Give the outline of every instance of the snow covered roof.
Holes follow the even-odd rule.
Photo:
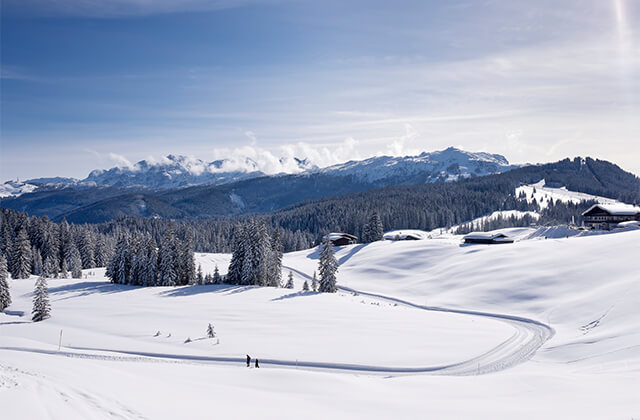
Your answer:
[[[412,238],[421,240],[428,238],[429,233],[421,230],[408,229],[404,230],[396,230],[387,232],[382,236],[386,240],[398,240],[396,239],[404,240],[408,238]]]
[[[508,238],[506,237],[508,236],[503,233],[497,232],[471,232],[463,237],[463,239],[492,240],[502,238]]]
[[[592,211],[593,209],[598,208],[612,215],[626,216],[631,215],[635,215],[640,213],[640,207],[635,206],[621,203],[617,204],[596,204],[592,206],[584,212],[582,214],[583,216]]]
[[[350,234],[338,232],[333,232],[335,233],[330,233],[327,235],[332,242],[341,238],[345,238],[353,240],[355,240],[358,238],[355,236]]]
[[[640,227],[640,222],[638,221],[625,221],[627,222],[622,222],[617,224],[616,227],[621,228],[636,227]]]

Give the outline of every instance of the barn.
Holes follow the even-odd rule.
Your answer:
[[[489,232],[471,232],[463,237],[463,242],[467,244],[503,244],[512,243],[515,241],[503,233]]]
[[[428,232],[423,231],[419,230],[396,230],[394,231],[387,232],[383,235],[384,240],[394,241],[405,240],[422,240],[428,238]]]
[[[593,229],[610,230],[615,227],[620,223],[631,221],[640,221],[640,207],[626,204],[595,204],[582,213],[585,227]]]
[[[325,236],[326,239],[327,235],[334,246],[342,246],[347,245],[356,244],[358,239],[356,236],[345,233],[338,232],[336,233],[330,233]]]

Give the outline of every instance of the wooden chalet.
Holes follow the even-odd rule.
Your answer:
[[[595,204],[582,213],[585,227],[592,229],[607,230],[617,227],[617,224],[632,221],[640,221],[640,207],[624,204]]]
[[[391,231],[384,234],[383,237],[384,240],[394,241],[407,240],[422,240],[428,238],[428,233],[426,232],[415,230],[399,230],[395,231]]]
[[[342,246],[347,245],[356,244],[358,239],[356,236],[345,233],[337,232],[339,233],[330,233],[327,235],[334,246]]]
[[[463,237],[463,242],[467,244],[503,244],[512,243],[515,241],[503,233],[489,232],[471,232]]]

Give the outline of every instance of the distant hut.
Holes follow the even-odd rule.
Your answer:
[[[324,237],[325,238],[328,236],[330,240],[334,246],[342,246],[347,245],[356,244],[358,239],[356,236],[345,233],[330,233]]]
[[[473,232],[468,234],[463,237],[463,242],[469,244],[503,244],[512,243],[515,241],[503,233],[489,232]]]
[[[384,240],[396,241],[403,240],[422,240],[427,238],[427,232],[416,230],[397,230],[395,231],[391,231],[384,234]]]
[[[595,204],[582,213],[585,227],[593,229],[608,230],[616,227],[621,223],[633,221],[640,221],[640,207],[624,204]]]

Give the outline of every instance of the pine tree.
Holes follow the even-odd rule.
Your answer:
[[[71,272],[71,277],[76,279],[82,277],[82,262],[80,254],[77,248],[73,243],[68,248],[66,256],[66,263]]]
[[[62,267],[59,273],[59,278],[65,279],[69,276],[67,263],[65,259],[62,264]]]
[[[7,280],[8,275],[7,262],[5,257],[0,254],[0,312],[4,311],[11,303],[11,299],[8,281]]]
[[[178,248],[179,278],[179,284],[183,285],[192,284],[196,279],[196,270],[194,258],[193,241],[191,234],[188,234],[186,239],[182,242],[176,241]]]
[[[269,255],[270,247],[270,243],[265,223],[252,218],[245,228],[244,247],[244,256],[240,281],[241,285],[258,285],[263,286],[267,285],[267,262]]]
[[[44,262],[42,275],[45,277],[50,278],[57,278],[58,276],[58,264],[55,258],[56,257],[47,257]]]
[[[41,275],[43,271],[43,262],[40,250],[34,247],[32,249],[32,273],[35,275]]]
[[[243,224],[239,224],[234,227],[232,246],[232,256],[229,267],[227,277],[227,282],[230,284],[240,284],[242,277],[242,270],[244,265],[245,253],[245,227]]]
[[[384,235],[383,226],[381,220],[377,212],[373,212],[363,230],[362,241],[365,243],[375,242],[383,239],[383,233]]]
[[[207,335],[209,338],[213,338],[216,336],[214,328],[211,323],[209,323],[207,329]]]
[[[204,277],[201,264],[198,264],[197,275],[197,283],[198,285],[202,285],[205,284],[204,279]]]
[[[94,254],[95,267],[105,267],[109,262],[107,246],[105,239],[103,235],[99,235],[95,243]]]
[[[172,227],[170,227],[165,236],[160,246],[159,255],[159,265],[158,284],[161,286],[176,286],[180,280],[180,264],[178,242]]]
[[[142,270],[142,285],[148,287],[157,285],[158,268],[158,252],[157,248],[156,243],[150,236],[147,236],[144,246],[145,254],[145,264]]]
[[[214,269],[214,271],[212,279],[213,284],[220,284],[222,283],[222,279],[219,273],[219,270],[217,264]]]
[[[115,251],[106,268],[106,276],[110,278],[112,283],[117,283],[124,284],[129,274],[130,266],[130,262],[128,262],[129,255],[129,243],[127,235],[121,233],[117,242]]]
[[[267,262],[267,269],[268,273],[267,286],[276,287],[280,287],[282,274],[282,269],[283,247],[281,238],[280,229],[276,228],[272,239]]]
[[[319,290],[320,292],[333,293],[337,292],[336,272],[338,271],[338,264],[334,254],[333,245],[328,235],[327,235],[323,241],[319,263],[320,281]]]
[[[10,269],[12,278],[17,279],[24,279],[29,278],[31,271],[31,245],[25,228],[23,227],[19,232],[14,242],[11,257],[11,265]]]
[[[59,253],[59,263],[61,264],[60,268],[62,269],[62,265],[67,259],[67,252],[71,242],[71,235],[69,225],[64,217],[59,226],[59,235],[58,239]]]
[[[319,286],[318,280],[317,279],[316,272],[314,271],[311,285],[312,291],[317,292],[318,292]]]
[[[293,275],[292,271],[290,271],[288,276],[288,280],[286,284],[285,288],[289,289],[293,289],[294,288]]]
[[[87,269],[94,268],[96,267],[95,258],[95,252],[96,242],[94,237],[91,231],[87,229],[82,234],[79,238],[77,245],[78,250],[79,250],[82,263],[82,268]]]
[[[45,277],[41,276],[36,280],[33,301],[32,319],[35,323],[43,320],[49,317],[50,313],[50,309],[48,289],[47,281]]]
[[[305,291],[309,291],[309,285],[307,280],[305,278],[305,281],[304,281],[302,290]]]
[[[134,238],[132,246],[132,253],[134,253],[132,258],[131,267],[129,278],[129,284],[139,286],[144,284],[144,277],[147,263],[146,234],[145,236]]]

